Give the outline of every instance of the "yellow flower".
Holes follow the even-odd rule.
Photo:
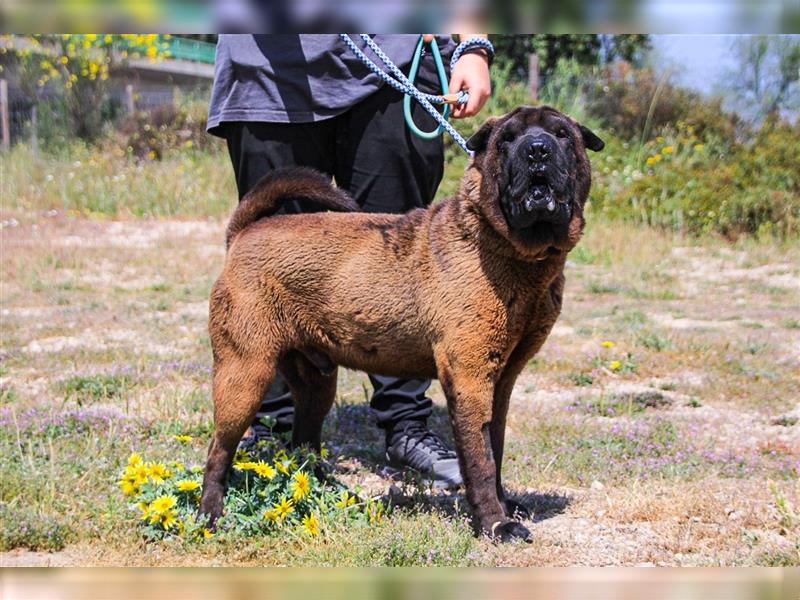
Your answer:
[[[183,443],[187,443],[191,442],[193,438],[189,435],[173,435],[173,439],[174,439],[179,442]]]
[[[272,521],[277,521],[278,517],[278,512],[274,509],[269,509],[264,512],[263,517],[264,519]]]
[[[658,154],[653,155],[654,162],[658,162],[662,159],[662,155],[660,153],[656,153]]]
[[[670,154],[674,151],[674,147],[670,145],[669,146],[665,146],[662,150],[663,154]]]
[[[104,37],[104,43],[108,44],[112,42],[113,40],[113,36],[109,34],[106,34]]]
[[[139,494],[140,489],[139,485],[136,484],[136,482],[128,478],[124,478],[119,481],[119,485],[122,491],[123,495],[127,497],[130,496]]]
[[[294,457],[289,457],[285,452],[281,452],[276,455],[275,462],[275,466],[277,470],[281,473],[285,475],[289,475],[292,470],[296,467],[296,463]]]
[[[171,476],[172,474],[163,463],[155,463],[151,462],[146,464],[147,474],[152,481],[156,483],[160,483]]]
[[[260,464],[252,461],[244,461],[242,462],[238,462],[233,465],[235,469],[244,471],[253,470]]]
[[[601,344],[602,347],[609,348],[613,347],[616,344],[612,341],[610,341],[606,340],[608,341],[603,341]]]
[[[133,453],[129,459],[129,463],[122,475],[119,484],[122,491],[125,496],[129,496],[139,494],[141,485],[147,483],[147,476],[148,472],[147,468],[141,461],[141,456],[137,453]]]
[[[175,512],[170,510],[161,515],[161,523],[165,529],[169,529],[175,522],[177,516]]]
[[[320,456],[324,459],[328,457],[329,453],[329,452],[326,446],[322,445],[320,452]]]
[[[155,58],[157,54],[158,50],[156,46],[149,46],[146,50],[146,56],[151,59]]]
[[[655,163],[656,162],[653,156],[651,156],[647,158],[646,162],[647,166],[653,166]]]
[[[659,143],[663,143],[664,141],[664,137],[662,136],[657,136],[656,141]]]
[[[174,507],[177,502],[177,498],[172,495],[162,495],[152,501],[150,505],[150,510],[152,514],[162,515]]]
[[[157,153],[155,151],[151,150],[152,151],[148,152],[148,159],[149,157],[152,161],[153,160],[157,157]]]
[[[178,490],[182,492],[186,492],[193,491],[199,488],[201,484],[197,481],[188,479],[184,479],[176,482],[176,486]]]
[[[291,486],[294,500],[298,501],[305,497],[310,491],[310,481],[308,476],[302,471],[298,471],[294,474]]]
[[[701,151],[704,149],[705,145],[701,143],[699,143],[694,146],[694,150],[697,151]]]
[[[207,528],[203,528],[201,531],[203,538],[206,539],[213,537],[214,533],[210,530]]]
[[[147,520],[150,515],[150,505],[146,502],[142,501],[137,503],[137,507],[142,511],[141,520]]]
[[[294,510],[292,501],[284,497],[281,501],[273,505],[272,511],[268,511],[265,514],[272,512],[273,516],[267,517],[279,523],[283,522]]]
[[[618,360],[614,360],[609,364],[609,368],[612,370],[616,370],[620,369],[622,363]]]
[[[66,65],[69,61],[68,57],[66,56],[61,56],[59,60],[59,61],[62,65]]]
[[[340,500],[334,503],[334,506],[337,508],[344,509],[355,504],[357,499],[353,496],[351,496],[346,490],[341,493]]]
[[[263,477],[267,479],[271,479],[276,476],[276,472],[267,462],[261,461],[256,463],[253,470],[258,476]]]
[[[314,514],[310,514],[303,518],[302,523],[305,530],[309,535],[313,536],[317,536],[320,531],[319,525],[320,525],[319,521]]]

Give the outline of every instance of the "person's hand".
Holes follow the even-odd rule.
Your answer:
[[[453,118],[458,119],[476,115],[484,105],[490,96],[491,92],[491,86],[488,63],[488,58],[481,53],[469,53],[461,56],[456,63],[451,74],[449,91],[452,95],[464,89],[469,93],[468,103],[460,105],[456,104],[452,105],[451,114]]]

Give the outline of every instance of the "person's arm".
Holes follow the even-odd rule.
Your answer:
[[[476,115],[482,108],[490,96],[491,92],[491,85],[489,73],[489,58],[485,51],[479,50],[463,54],[456,63],[451,73],[449,91],[452,95],[464,89],[469,92],[469,101],[464,105],[454,105],[451,114],[454,119],[463,118]],[[485,34],[462,33],[458,35],[462,41],[470,37],[489,37]]]

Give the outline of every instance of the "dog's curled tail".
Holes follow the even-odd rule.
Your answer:
[[[319,212],[327,210],[342,212],[356,211],[359,207],[347,193],[333,186],[330,180],[321,173],[313,169],[304,167],[292,167],[277,169],[261,179],[243,198],[234,212],[229,222],[226,234],[227,248],[231,245],[236,236],[252,224],[261,219],[275,214],[285,202],[300,201],[304,212]]]

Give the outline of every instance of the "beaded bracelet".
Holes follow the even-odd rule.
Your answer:
[[[470,37],[465,40],[460,42],[453,53],[450,64],[451,72],[456,63],[461,56],[466,53],[471,53],[480,50],[485,50],[489,66],[492,64],[495,54],[494,48],[492,44],[488,39],[480,37]]]

